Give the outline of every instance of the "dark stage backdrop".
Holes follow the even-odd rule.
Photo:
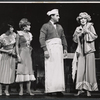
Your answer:
[[[59,9],[60,15],[60,21],[59,23],[63,26],[65,33],[68,44],[68,48],[69,52],[74,52],[73,51],[73,50],[71,51],[71,45],[73,48],[74,49],[73,45],[72,36],[77,25],[79,24],[76,21],[76,17],[77,17],[79,13],[84,11],[90,14],[92,18],[92,22],[94,23],[94,26],[98,35],[99,36],[100,30],[100,3],[6,3],[0,3],[0,30],[2,27],[2,23],[3,23],[8,20],[13,20],[15,25],[15,29],[19,30],[18,25],[20,19],[24,17],[28,18],[31,23],[31,31],[34,37],[32,43],[32,47],[33,45],[34,50],[40,49],[39,38],[39,32],[42,25],[49,20],[48,16],[46,15],[47,11],[51,10],[51,9],[55,8]],[[98,38],[96,41],[96,48],[98,52],[99,42],[99,37]],[[2,34],[2,30],[1,29],[0,34]]]
[[[64,30],[68,44],[68,52],[75,52],[76,46],[76,45],[72,40],[72,36],[76,27],[78,26],[78,24],[76,20],[76,18],[80,12],[84,12],[84,11],[91,15],[92,19],[92,21],[94,24],[95,29],[98,35],[98,40],[97,38],[95,45],[96,43],[96,57],[100,57],[100,23],[100,3],[0,3],[0,36],[3,32],[2,28],[2,24],[9,20],[13,20],[14,24],[15,30],[19,30],[18,24],[21,18],[26,17],[24,18],[28,18],[31,23],[31,32],[33,35],[33,39],[32,43],[33,51],[32,58],[33,56],[33,65],[39,67],[40,65],[40,68],[44,68],[43,65],[43,52],[41,48],[40,49],[39,39],[40,29],[43,24],[49,20],[48,16],[46,15],[47,11],[48,11],[55,8],[59,9],[60,17],[60,23],[64,29]],[[36,69],[36,67],[33,68]]]

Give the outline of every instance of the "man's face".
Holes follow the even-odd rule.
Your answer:
[[[60,19],[59,14],[56,14],[52,16],[52,18],[54,21],[55,22],[59,22],[59,17]]]

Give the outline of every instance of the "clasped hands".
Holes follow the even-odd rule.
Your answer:
[[[91,31],[87,30],[89,29],[85,27],[81,28],[79,28],[76,30],[79,34],[78,35],[79,37],[83,35],[87,34]]]

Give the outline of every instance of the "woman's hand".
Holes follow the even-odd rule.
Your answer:
[[[18,63],[21,63],[21,58],[18,54],[17,56],[17,59]]]
[[[12,51],[9,51],[8,54],[11,55],[12,53]]]
[[[77,27],[76,32],[78,33],[82,33],[83,29],[81,27]]]
[[[44,51],[44,55],[46,59],[47,57],[47,60],[50,56],[49,57],[49,52],[48,51]]]
[[[77,34],[78,32],[77,36],[80,37],[84,34],[83,29],[82,27],[78,27],[76,30]]]
[[[30,47],[30,52],[34,49],[30,46],[29,49]]]

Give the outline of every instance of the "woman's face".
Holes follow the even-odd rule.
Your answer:
[[[80,24],[83,25],[85,25],[87,23],[87,19],[85,18],[81,18],[80,20]]]
[[[26,25],[24,28],[25,31],[30,31],[31,26],[30,25]]]
[[[12,33],[14,30],[15,29],[11,26],[9,29],[10,32]]]

